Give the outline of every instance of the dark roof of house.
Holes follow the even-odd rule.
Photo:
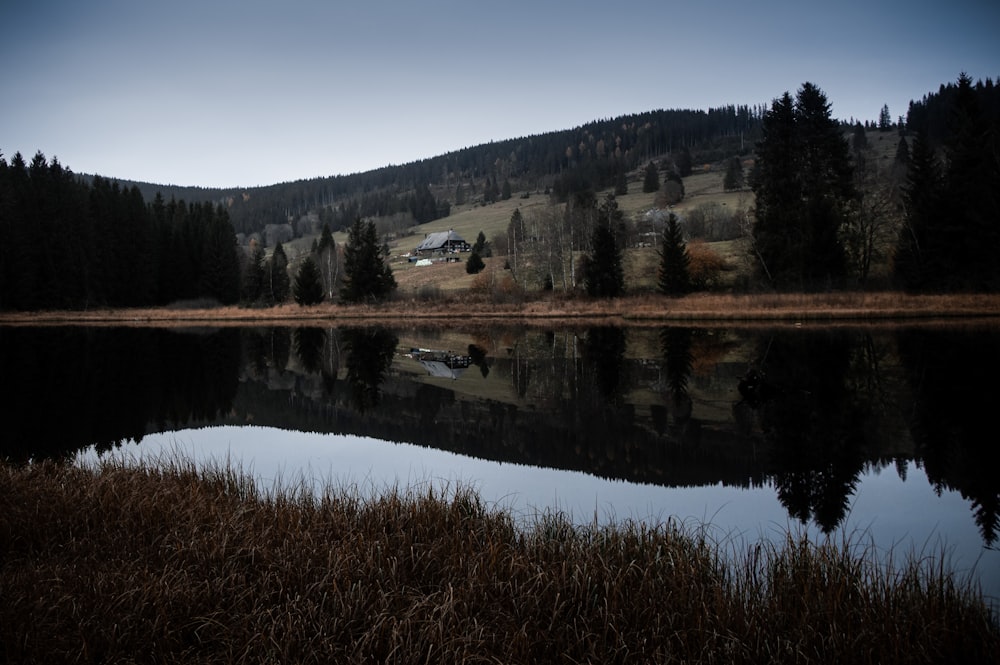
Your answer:
[[[452,230],[428,234],[416,249],[418,251],[426,251],[438,249],[445,247],[448,243],[465,243],[464,239]]]

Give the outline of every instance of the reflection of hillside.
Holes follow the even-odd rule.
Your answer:
[[[457,399],[453,390],[433,385],[419,384],[398,376],[389,378],[382,386],[382,401],[378,408],[361,414],[342,399],[316,399],[316,378],[299,377],[295,390],[275,389],[258,382],[243,382],[234,403],[234,417],[226,422],[245,422],[251,413],[253,423],[293,430],[355,434],[445,450],[482,459],[587,472],[602,477],[673,486],[723,483],[743,486],[763,483],[763,466],[756,460],[753,444],[741,435],[715,428],[700,427],[696,444],[658,434],[650,423],[636,423],[634,407],[578,414],[580,420],[567,424],[564,413],[544,411],[496,401]]]
[[[908,437],[900,434],[899,407],[893,403],[899,380],[889,347],[864,334],[783,332],[744,335],[677,329],[648,333],[640,348],[661,348],[660,357],[636,357],[628,353],[629,338],[617,329],[607,328],[565,333],[538,333],[513,339],[481,361],[487,372],[468,372],[448,379],[433,375],[412,358],[397,357],[382,387],[379,407],[359,413],[350,402],[345,373],[312,375],[285,372],[283,379],[264,386],[251,380],[244,383],[236,400],[238,420],[251,415],[256,424],[311,431],[358,434],[441,449],[483,459],[584,472],[608,478],[672,486],[723,484],[743,486],[773,483],[792,515],[830,527],[842,519],[859,472],[866,466],[880,468],[912,454]],[[779,398],[752,407],[740,401],[737,385],[750,366],[759,366],[784,388]],[[489,345],[489,340],[478,337],[477,344]]]

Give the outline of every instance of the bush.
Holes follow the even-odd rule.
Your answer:
[[[688,243],[687,248],[689,259],[689,274],[692,285],[696,290],[704,290],[713,288],[719,283],[721,274],[726,268],[725,263],[720,255],[703,241],[697,240]]]

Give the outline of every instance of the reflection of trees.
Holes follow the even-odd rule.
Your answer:
[[[825,532],[834,529],[844,518],[864,463],[866,406],[848,388],[851,353],[851,341],[845,333],[775,333],[768,341],[759,363],[773,389],[758,407],[761,423],[771,456],[771,473],[780,500],[792,516],[804,522],[812,518]]]
[[[188,426],[217,418],[229,411],[237,392],[240,356],[239,333],[232,329],[196,333],[167,331],[162,329],[98,328],[0,328],[0,373],[9,389],[4,400],[5,432],[0,443],[0,456],[21,462],[30,458],[63,457],[93,444],[104,450],[128,440],[140,441],[152,428]]]
[[[347,353],[345,363],[352,402],[359,411],[366,411],[378,405],[381,399],[381,387],[392,361],[395,350],[398,344],[398,338],[388,329],[376,327],[374,328],[352,328],[343,330],[342,335]]]
[[[293,348],[304,370],[308,373],[319,373],[322,368],[322,361],[323,349],[326,335],[323,329],[315,327],[299,327],[293,331]]]
[[[993,545],[998,539],[1000,507],[1000,448],[996,443],[995,427],[996,391],[994,387],[1000,375],[1000,334],[997,330],[943,331],[928,329],[902,330],[898,336],[900,354],[913,390],[915,402],[910,427],[928,478],[938,488],[956,488],[971,503],[974,518],[987,545]]]
[[[485,350],[475,344],[468,344],[468,354],[471,359],[471,363],[479,368],[483,378],[487,378],[490,371],[489,362]]]
[[[252,370],[256,376],[264,376],[270,368],[280,374],[285,371],[288,363],[292,343],[290,329],[286,328],[268,327],[270,328],[258,328],[244,329],[242,335],[243,352],[248,369]]]
[[[607,326],[588,329],[583,350],[584,359],[593,371],[594,380],[593,384],[596,388],[599,396],[606,402],[616,403],[620,400],[625,388],[626,380],[623,376],[624,358],[626,347],[625,333],[621,327]]]
[[[693,331],[687,328],[667,327],[660,332],[660,340],[662,351],[666,364],[666,374],[667,384],[673,404],[676,421],[685,421],[690,417],[692,409],[692,402],[689,394],[688,383],[692,372],[693,364],[692,343]]]

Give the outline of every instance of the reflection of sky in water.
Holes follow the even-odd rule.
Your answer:
[[[484,501],[530,518],[537,511],[557,509],[570,513],[578,523],[621,521],[631,518],[660,521],[670,517],[696,527],[710,522],[712,538],[735,537],[756,540],[763,536],[779,538],[789,530],[800,532],[805,528],[791,521],[772,487],[750,488],[715,486],[672,488],[601,479],[583,473],[492,462],[461,456],[450,452],[347,435],[319,434],[258,427],[217,427],[148,435],[140,445],[124,445],[118,455],[152,459],[193,458],[199,461],[227,462],[255,477],[262,488],[298,486],[302,479],[319,491],[327,484],[363,492],[397,486],[402,490],[432,483],[436,487],[461,485],[475,488]],[[859,547],[873,542],[882,551],[892,546],[896,560],[911,551],[932,557],[945,553],[952,568],[962,574],[975,564],[986,594],[1000,598],[1000,550],[985,550],[968,502],[956,491],[945,491],[938,497],[920,469],[910,462],[905,483],[891,467],[861,475],[848,516],[840,532],[852,535]],[[84,461],[97,459],[92,449],[80,456]],[[814,536],[820,532],[812,525],[807,531]]]

